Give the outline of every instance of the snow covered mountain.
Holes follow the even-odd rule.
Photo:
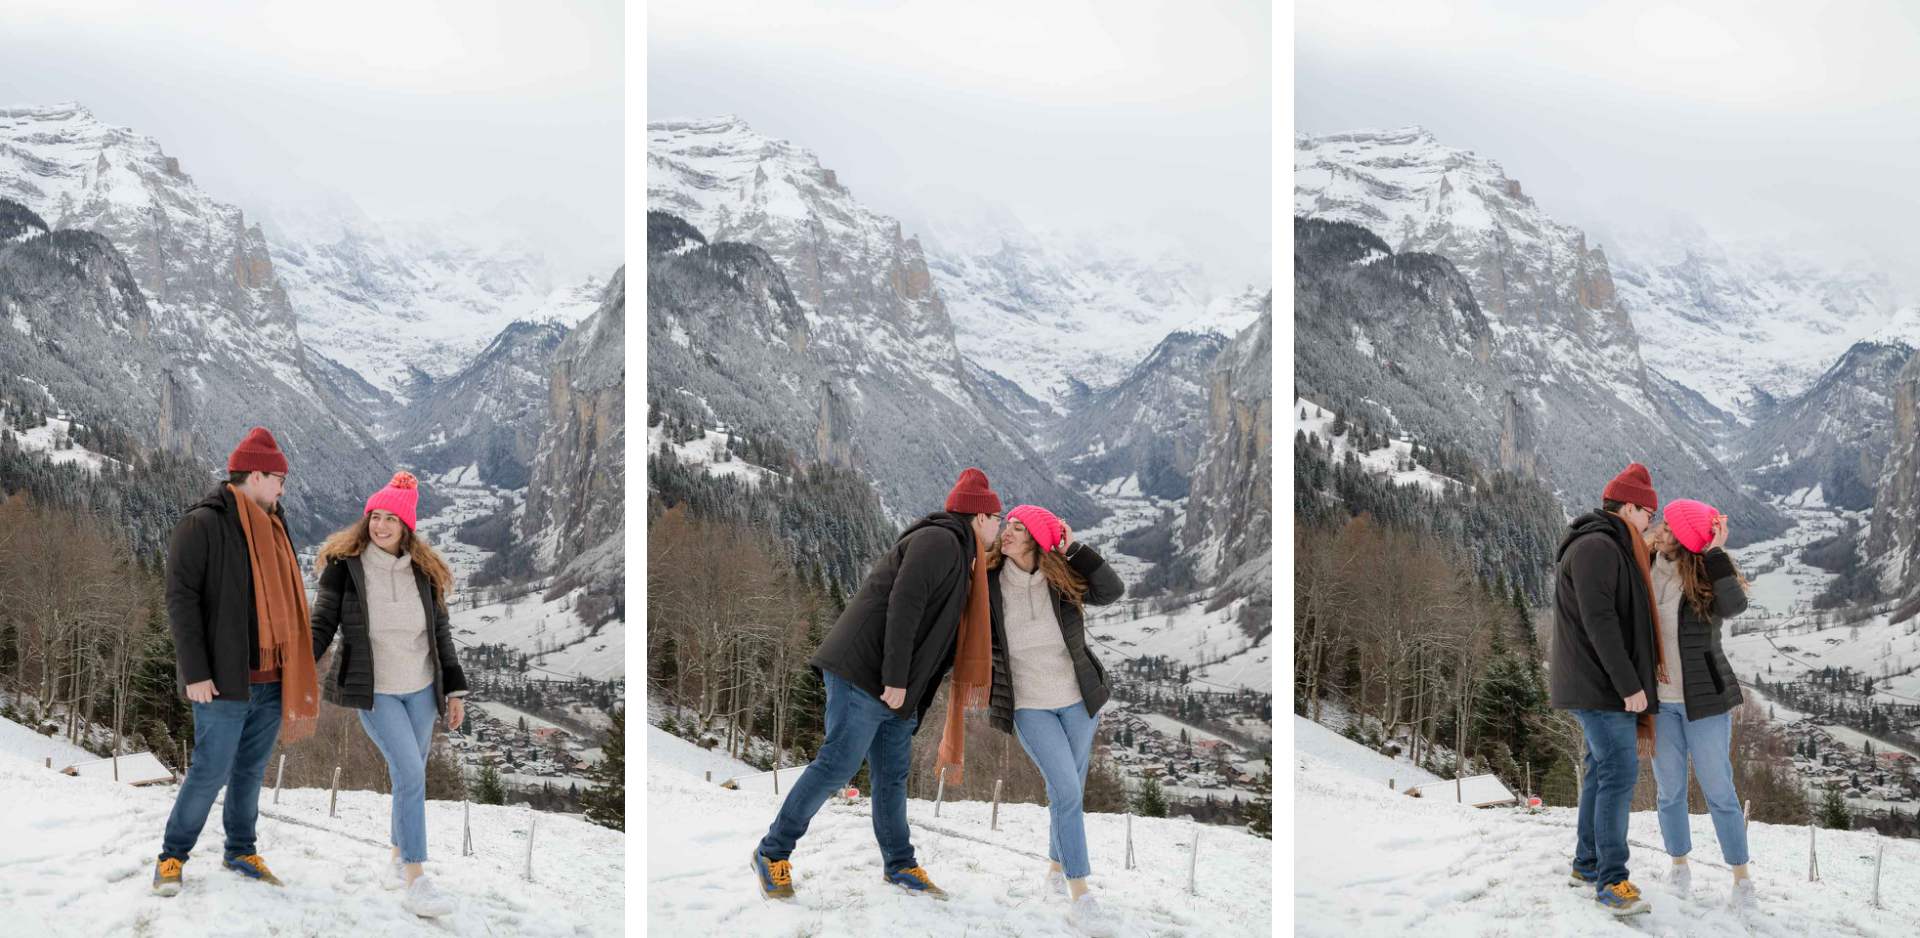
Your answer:
[[[1351,343],[1362,353],[1397,343],[1404,358],[1446,358],[1411,367],[1389,361],[1384,367],[1456,375],[1455,385],[1490,384],[1472,399],[1471,433],[1437,427],[1408,427],[1433,440],[1461,434],[1479,455],[1496,449],[1500,468],[1519,469],[1532,460],[1568,507],[1589,506],[1609,478],[1631,459],[1658,467],[1657,485],[1710,501],[1734,518],[1734,530],[1756,538],[1778,532],[1785,524],[1773,508],[1743,490],[1723,466],[1706,437],[1645,365],[1633,321],[1616,292],[1607,257],[1579,231],[1550,217],[1496,162],[1441,143],[1419,127],[1393,131],[1295,137],[1295,213],[1303,218],[1354,223],[1379,236],[1392,254],[1421,253],[1444,257],[1465,279],[1485,325],[1472,350],[1484,378],[1463,373],[1464,358],[1448,349],[1420,350],[1369,325],[1377,320],[1356,309],[1320,304],[1324,314],[1345,315]],[[1530,440],[1494,439],[1486,429],[1495,418],[1507,427],[1525,427]],[[1402,380],[1409,393],[1456,394],[1444,386],[1425,387]]]
[[[1130,480],[1146,495],[1171,501],[1186,497],[1206,438],[1210,371],[1229,339],[1214,333],[1176,332],[1166,337],[1123,380],[1101,390],[1090,392],[1070,407],[1071,414],[1047,440],[1047,451],[1069,476],[1087,486]]]
[[[1891,448],[1886,459],[1875,502],[1865,554],[1881,570],[1881,585],[1889,594],[1900,597],[1920,597],[1920,356],[1913,356],[1898,375],[1891,389],[1893,421],[1890,433]]]
[[[977,464],[999,488],[1054,507],[1069,518],[1092,519],[1100,511],[1080,493],[1060,484],[1034,449],[1024,422],[993,402],[964,362],[951,318],[918,241],[904,234],[898,222],[863,206],[813,154],[791,143],[764,137],[736,118],[649,123],[649,213],[664,213],[692,228],[666,256],[650,247],[649,336],[650,401],[667,394],[691,395],[701,419],[771,435],[814,459],[860,469],[873,480],[889,513],[902,520],[941,503],[960,468]],[[716,279],[736,280],[744,265],[753,268],[751,283],[768,292],[758,312],[727,302],[710,303]],[[780,276],[777,280],[747,247],[758,249]],[[809,414],[799,422],[773,415]],[[743,393],[751,385],[770,396]]]
[[[570,327],[595,310],[603,283],[597,277],[574,283],[561,282],[552,263],[537,246],[512,233],[485,236],[486,226],[467,218],[434,224],[376,222],[344,195],[316,204],[268,206],[261,220],[273,262],[310,346],[359,373],[376,388],[405,400],[414,397],[419,376],[444,380],[484,350],[490,338],[515,321],[554,322]]]
[[[1219,291],[1194,259],[1171,251],[1147,258],[1113,246],[1110,241],[1036,230],[1003,213],[964,227],[935,221],[926,235],[928,263],[951,316],[962,353],[970,361],[1020,386],[1026,394],[1061,410],[1077,383],[1100,389],[1118,384],[1146,359],[1163,338],[1177,332],[1232,335],[1258,317],[1264,285],[1237,291]]]
[[[1632,317],[1646,364],[1707,398],[1716,408],[1741,417],[1771,399],[1785,399],[1803,393],[1856,343],[1899,325],[1895,292],[1886,275],[1863,264],[1828,265],[1781,245],[1726,245],[1694,226],[1676,225],[1668,232],[1610,235],[1610,259],[1620,300]],[[1920,341],[1920,328],[1905,337],[1909,344]]]
[[[1738,477],[1770,495],[1784,496],[1813,489],[1819,500],[1837,509],[1862,510],[1871,509],[1883,478],[1885,461],[1893,442],[1894,402],[1890,391],[1898,374],[1914,356],[1914,347],[1903,342],[1862,342],[1853,346],[1807,389],[1787,400],[1753,409],[1753,426],[1738,439],[1739,456],[1729,464]]]
[[[10,281],[18,292],[7,303],[16,372],[48,384],[61,407],[212,464],[255,424],[272,428],[296,469],[289,482],[290,520],[300,536],[353,515],[361,494],[385,480],[386,458],[340,385],[309,355],[261,231],[232,207],[201,191],[154,139],[102,123],[77,104],[0,109],[0,197],[33,214],[50,233],[22,240],[16,223]]]
[[[543,323],[517,322],[508,326],[476,357],[444,380],[422,383],[413,401],[390,417],[392,445],[409,463],[428,473],[446,473],[470,465],[476,467],[479,481],[504,489],[526,488],[541,432],[547,426],[550,373],[553,356],[569,333],[567,327],[551,321]]]

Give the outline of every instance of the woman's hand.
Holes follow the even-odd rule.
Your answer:
[[[1709,545],[1709,549],[1724,548],[1728,537],[1728,519],[1726,515],[1718,514],[1712,526],[1713,535]]]
[[[448,699],[446,721],[449,731],[457,731],[464,721],[464,697],[453,697]]]
[[[1062,538],[1057,550],[1064,554],[1073,543],[1073,534],[1070,526],[1065,520],[1061,520]]]

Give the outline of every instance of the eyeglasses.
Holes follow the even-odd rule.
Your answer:
[[[270,472],[265,475],[283,484],[284,484],[288,476],[286,473],[272,473]]]

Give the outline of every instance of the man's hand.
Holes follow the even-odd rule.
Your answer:
[[[1627,712],[1638,713],[1645,711],[1647,707],[1647,697],[1644,690],[1624,699],[1624,705]]]
[[[880,699],[889,709],[898,709],[903,705],[906,693],[905,688],[897,687],[886,687]]]
[[[464,720],[464,697],[452,697],[447,700],[446,724],[449,731],[458,730]]]
[[[206,680],[187,685],[186,692],[189,700],[198,703],[209,703],[217,694],[213,680]]]

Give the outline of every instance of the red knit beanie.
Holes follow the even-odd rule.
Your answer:
[[[290,465],[270,432],[265,427],[254,427],[230,455],[227,466],[229,472],[262,472],[286,474]]]
[[[1640,463],[1634,462],[1608,483],[1603,492],[1603,499],[1636,505],[1652,512],[1658,509],[1658,500],[1647,468]]]
[[[394,475],[388,485],[371,496],[366,502],[365,513],[370,514],[376,510],[386,510],[398,516],[410,531],[416,530],[418,493],[417,479],[408,472],[400,471]]]
[[[1661,516],[1681,546],[1693,553],[1702,553],[1713,539],[1715,522],[1719,516],[1717,510],[1706,503],[1688,499],[1678,499],[1668,505]]]
[[[998,496],[990,489],[987,477],[980,469],[968,467],[960,476],[945,502],[945,510],[952,513],[973,514],[999,514],[1002,510],[1002,504]]]
[[[1008,512],[1006,517],[1009,522],[1018,521],[1023,524],[1042,552],[1051,552],[1056,550],[1063,538],[1064,531],[1059,518],[1044,508],[1032,505],[1020,505]]]

